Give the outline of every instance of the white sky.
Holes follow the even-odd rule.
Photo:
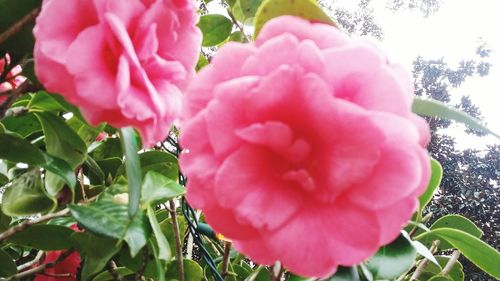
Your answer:
[[[426,18],[417,11],[407,11],[403,10],[394,12],[385,8],[387,0],[373,0],[375,21],[380,25],[384,33],[382,46],[393,62],[398,62],[404,65],[411,71],[413,60],[419,55],[426,59],[438,59],[443,57],[448,64],[453,65],[464,59],[474,58],[479,38],[484,40],[492,51],[490,55],[490,63],[493,65],[488,76],[469,79],[456,92],[460,94],[468,94],[473,102],[479,107],[485,118],[489,128],[500,134],[500,18],[498,14],[500,10],[500,0],[445,0],[438,12]],[[471,147],[483,148],[485,144],[498,143],[498,139],[490,136],[481,138],[464,134],[462,125],[448,131],[457,137],[457,144],[463,148]],[[334,4],[343,7],[355,7],[357,0],[333,0]],[[218,13],[226,13],[212,1],[210,11]]]

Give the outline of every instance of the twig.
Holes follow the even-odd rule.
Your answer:
[[[222,269],[221,276],[224,277],[227,275],[228,269],[229,264],[231,247],[232,243],[226,240],[225,245],[223,258],[222,265]]]
[[[46,269],[53,267],[58,264],[65,260],[66,258],[74,252],[74,250],[68,250],[59,256],[55,261],[51,262],[45,263],[36,267],[23,272],[21,272],[5,279],[2,280],[6,281],[10,281],[19,280],[23,278],[37,274],[42,272]]]
[[[8,96],[7,100],[4,101],[0,106],[0,119],[3,119],[5,116],[7,111],[18,97],[22,95],[22,94],[30,89],[30,84],[28,80],[27,80],[17,87],[17,88],[10,91],[6,93]]]
[[[272,272],[272,276],[271,281],[279,281],[281,280],[281,276],[283,273],[284,269],[281,264],[280,262],[276,262],[273,267]]]
[[[448,275],[457,261],[460,256],[460,252],[458,250],[454,250],[450,258],[447,263],[443,269],[440,274],[444,276]]]
[[[17,268],[18,272],[20,272],[26,269],[31,267],[39,262],[42,257],[43,257],[44,253],[43,251],[38,251],[38,252],[34,259],[28,262],[18,266]]]
[[[40,11],[40,8],[35,8],[30,12],[18,21],[11,26],[5,31],[0,34],[0,44],[4,43],[7,40],[12,36],[21,31],[24,26],[29,23],[35,20],[35,19],[38,15]]]
[[[135,280],[137,281],[141,281],[145,271],[148,261],[148,256],[149,254],[148,249],[146,246],[142,251],[142,261],[140,269],[137,272],[135,276]]]
[[[124,280],[116,270],[117,270],[117,266],[115,262],[112,260],[110,260],[107,265],[107,269],[110,274],[112,275],[113,279],[113,280],[118,281],[122,281]]]
[[[418,280],[418,279],[423,272],[429,260],[425,258],[421,260],[414,272],[409,281],[414,281]],[[440,240],[434,240],[432,243],[430,250],[432,254],[433,253],[437,250],[438,245],[439,247]]]
[[[244,30],[243,26],[239,24],[235,17],[234,16],[229,8],[228,7],[227,12],[233,22],[240,30],[246,41],[247,42],[251,42],[250,38],[247,35]]]
[[[12,227],[1,233],[0,234],[0,242],[6,239],[7,239],[17,233],[24,230],[29,227],[49,220],[55,218],[64,216],[68,214],[70,209],[66,208],[58,212],[45,215],[37,219],[31,220],[27,220]]]
[[[183,281],[185,280],[184,276],[183,257],[182,247],[179,228],[177,220],[176,211],[176,206],[174,201],[170,199],[169,203],[169,207],[168,210],[172,219],[173,234],[174,234],[176,249],[176,258],[178,262],[179,281]]]

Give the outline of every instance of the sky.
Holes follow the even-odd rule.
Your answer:
[[[480,38],[485,42],[492,51],[490,55],[491,66],[489,75],[485,77],[476,77],[469,79],[458,89],[452,91],[452,97],[459,97],[463,94],[469,95],[474,104],[479,107],[489,128],[500,135],[500,21],[498,15],[500,8],[500,0],[444,0],[438,12],[425,18],[419,11],[402,10],[395,12],[386,8],[387,0],[372,0],[374,11],[375,22],[380,25],[384,33],[383,42],[378,42],[389,56],[390,61],[400,63],[411,72],[413,60],[419,55],[426,59],[437,59],[444,58],[445,62],[452,66],[457,65],[463,59],[473,58]],[[500,142],[497,138],[490,136],[480,138],[472,135],[465,134],[463,126],[457,125],[445,132],[456,137],[457,147],[462,148],[469,148],[484,149],[486,145]],[[358,0],[332,0],[334,6],[349,8],[355,8]],[[209,6],[211,12],[226,14],[216,1],[212,1]]]

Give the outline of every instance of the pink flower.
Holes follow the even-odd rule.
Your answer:
[[[36,41],[34,54],[36,65],[35,69],[39,79],[49,91],[60,93],[69,101],[77,105],[91,124],[106,122],[115,127],[135,126],[140,132],[145,146],[150,146],[167,136],[171,123],[180,111],[181,93],[193,74],[201,42],[201,33],[195,24],[198,18],[194,7],[189,0],[45,0],[34,30]]]
[[[304,276],[325,277],[335,272],[338,265],[352,265],[363,261],[375,253],[379,247],[395,239],[416,208],[418,195],[423,192],[429,179],[429,159],[424,147],[430,138],[426,122],[410,111],[413,88],[409,75],[398,65],[390,64],[383,53],[368,42],[349,38],[334,27],[285,15],[267,23],[254,44],[229,43],[220,49],[211,66],[202,70],[186,94],[186,115],[182,126],[181,145],[185,150],[180,159],[181,170],[187,175],[187,195],[189,203],[203,210],[207,221],[213,228],[233,241],[236,248],[259,263],[270,264],[278,260],[291,271]]]
[[[22,70],[21,66],[17,65],[10,69],[9,73],[5,77],[5,81],[0,81],[0,94],[7,92],[16,88],[26,80],[26,77],[19,74],[23,71]],[[9,67],[10,61],[10,57],[7,53],[3,58],[0,58],[0,76],[2,75],[6,67]],[[2,104],[7,98],[6,94],[0,97],[0,104]]]

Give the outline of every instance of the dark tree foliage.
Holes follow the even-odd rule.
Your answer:
[[[492,145],[483,150],[468,149],[460,151],[456,146],[456,140],[441,130],[452,126],[452,122],[433,118],[428,118],[432,133],[432,140],[428,147],[430,154],[442,164],[444,171],[444,175],[440,190],[432,203],[428,207],[427,211],[433,213],[435,218],[451,213],[460,214],[474,221],[484,232],[483,240],[499,250],[500,244],[498,238],[500,234],[500,199],[499,195],[500,173],[500,145]],[[476,52],[478,56],[474,59],[464,60],[455,68],[449,66],[443,59],[435,60],[426,60],[419,56],[415,61],[413,70],[415,86],[417,95],[429,97],[457,107],[471,115],[477,118],[481,118],[481,113],[478,107],[473,104],[469,96],[463,96],[459,99],[452,95],[452,90],[460,86],[469,77],[487,75],[490,67],[488,60],[489,51],[482,42]],[[462,260],[467,280],[493,280],[466,260]],[[468,128],[466,133],[482,135]],[[458,99],[458,103],[453,102]]]
[[[416,10],[422,13],[426,17],[438,11],[440,7],[444,0],[391,0],[386,3],[388,8],[395,11],[399,10],[404,9]]]

